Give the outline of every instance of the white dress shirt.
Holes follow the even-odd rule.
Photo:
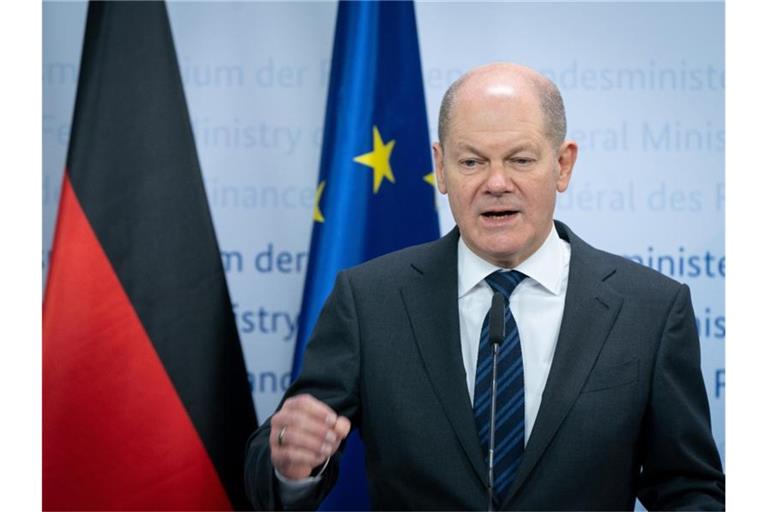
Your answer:
[[[521,281],[512,293],[509,304],[518,327],[523,361],[525,398],[525,440],[527,444],[541,401],[542,395],[551,366],[562,319],[569,272],[570,245],[558,237],[554,224],[550,234],[538,250],[514,269],[529,277]],[[458,298],[461,346],[470,401],[474,398],[475,378],[481,326],[490,307],[493,292],[484,278],[501,268],[484,260],[470,250],[460,237],[458,245]]]
[[[569,272],[570,245],[559,238],[553,223],[551,233],[536,252],[514,269],[523,273],[528,277],[519,283],[510,297],[510,307],[518,327],[523,360],[525,397],[525,442],[527,442],[537,414],[552,361],[562,319]],[[458,247],[458,298],[461,348],[470,400],[473,402],[479,341],[482,324],[491,304],[492,290],[484,278],[500,269],[472,252],[460,237]],[[279,483],[281,498],[284,504],[292,503],[307,495],[322,478],[322,473],[315,477],[291,481],[275,470]]]

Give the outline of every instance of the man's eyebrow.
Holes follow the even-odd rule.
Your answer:
[[[458,150],[463,151],[468,151],[473,153],[480,154],[483,152],[481,151],[471,144],[464,142],[459,141],[456,145]]]
[[[520,141],[509,147],[505,152],[507,155],[511,155],[521,151],[530,150],[536,150],[537,145],[534,141]],[[478,154],[484,154],[484,152],[471,144],[466,142],[456,142],[456,147],[458,151],[466,151]]]

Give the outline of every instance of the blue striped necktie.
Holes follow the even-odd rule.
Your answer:
[[[505,300],[505,338],[500,347],[497,371],[497,394],[494,466],[494,500],[499,504],[514,480],[523,455],[525,428],[524,424],[525,412],[523,362],[517,325],[509,307],[509,298],[516,286],[527,276],[519,271],[504,272],[498,271],[485,278],[493,291],[502,293]],[[490,414],[492,367],[492,352],[489,339],[488,315],[486,315],[481,332],[478,356],[474,395],[474,415],[479,437],[487,463],[490,431]]]

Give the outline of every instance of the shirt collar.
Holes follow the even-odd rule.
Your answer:
[[[565,260],[566,255],[553,222],[551,231],[540,248],[514,269],[523,273],[538,283],[549,292],[553,294],[558,294],[562,285],[562,275],[569,262]],[[494,265],[481,258],[472,251],[460,236],[458,243],[458,285],[459,299],[465,295],[492,273],[503,268]]]

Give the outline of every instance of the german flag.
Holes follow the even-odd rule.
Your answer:
[[[89,5],[70,145],[63,181],[53,252],[43,306],[43,507],[47,510],[218,510],[248,508],[243,486],[243,459],[246,440],[257,424],[239,340],[200,171],[165,4],[157,2],[93,2]]]

